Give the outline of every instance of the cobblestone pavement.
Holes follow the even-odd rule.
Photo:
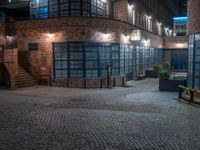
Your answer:
[[[3,150],[111,150],[200,150],[200,107],[183,103],[176,99],[177,95],[174,93],[158,92],[158,80],[154,79],[148,79],[143,81],[139,81],[132,83],[133,87],[106,89],[76,89],[56,87],[47,87],[39,86],[24,88],[13,91],[0,90],[0,149]]]

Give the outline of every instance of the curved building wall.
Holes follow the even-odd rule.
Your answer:
[[[61,0],[63,1],[55,0],[32,0],[30,10],[32,19],[33,18],[47,18],[64,17],[73,16],[94,17],[105,18],[112,17],[113,15],[113,2],[110,0]]]
[[[75,17],[68,17],[66,18],[54,18],[41,20],[21,21],[11,23],[16,30],[16,36],[18,49],[21,51],[25,50],[30,52],[30,62],[31,66],[30,70],[35,77],[40,77],[39,75],[38,68],[45,65],[49,66],[52,71],[52,77],[53,81],[56,85],[59,83],[64,86],[68,86],[66,81],[71,80],[83,83],[84,79],[98,79],[98,86],[101,78],[106,78],[107,65],[111,66],[111,76],[116,77],[124,76],[129,80],[133,80],[138,74],[143,74],[145,69],[150,67],[154,64],[162,62],[162,51],[161,49],[163,44],[162,38],[148,32],[141,32],[142,40],[137,42],[131,41],[131,34],[135,28],[131,25],[121,21],[106,19]],[[79,83],[75,84],[78,88]],[[121,78],[117,78],[121,81]]]
[[[200,15],[200,8],[199,10],[200,5],[200,1],[198,0],[188,0],[188,26],[189,44],[189,49],[188,70],[188,85],[190,88],[199,89],[200,89],[200,71],[199,67],[200,59],[199,53],[200,54]]]
[[[188,10],[188,35],[195,33],[200,32],[200,14],[199,16],[200,12],[200,1],[198,0],[188,0],[187,8]]]

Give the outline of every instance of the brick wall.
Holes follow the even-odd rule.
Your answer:
[[[0,24],[0,45],[4,45],[5,43],[5,24],[1,23]]]
[[[150,33],[151,32],[142,31],[141,33],[143,38],[147,40],[150,40],[150,46],[154,48],[163,48],[163,38],[157,35]]]
[[[188,37],[186,36],[178,36],[176,37],[167,37],[163,38],[163,48],[166,49],[187,49],[188,47]]]
[[[188,4],[187,8],[188,14],[188,35],[198,32],[200,32],[200,24],[199,26],[200,22],[200,0],[188,0]]]
[[[128,44],[137,44],[130,41],[127,35],[131,34],[131,30],[138,29],[130,24],[132,13],[132,9],[127,0],[116,0],[116,8],[115,16],[117,19],[121,19],[121,21],[117,20],[108,19],[88,18],[78,17],[56,18],[40,20],[35,20],[19,21],[6,24],[16,30],[15,31],[15,38],[17,41],[18,50],[28,50],[28,44],[37,42],[39,51],[31,52],[30,57],[30,69],[34,77],[40,78],[40,74],[39,67],[43,65],[47,65],[53,70],[52,65],[53,67],[52,49],[53,51],[52,43],[56,42],[75,41],[109,42],[108,43],[114,42]],[[72,87],[75,86],[82,87],[86,85],[88,87],[96,85],[97,87],[105,85],[107,81],[103,79],[101,80],[97,79],[91,80],[81,80],[75,79],[63,80],[55,79],[54,84]],[[173,39],[164,38],[164,44],[163,42],[163,38],[154,34],[142,30],[141,33],[143,38],[150,41],[151,47],[159,48],[166,47],[174,47],[175,45]],[[0,45],[5,43],[5,25],[0,23]],[[117,85],[122,83],[122,78],[112,78],[112,83]],[[17,66],[13,65],[8,65],[11,74],[15,74]],[[109,7],[108,11],[108,15],[112,15],[111,9]],[[144,13],[144,8],[139,9]],[[179,39],[175,39],[176,41],[181,40]],[[15,56],[13,59],[15,60]],[[53,78],[53,71],[52,76]]]
[[[18,72],[18,58],[17,51],[19,50],[15,49],[8,49],[4,51],[4,65],[8,72],[10,76],[10,83],[11,89],[15,89],[16,88],[15,83],[15,78]]]
[[[128,1],[126,0],[116,0],[115,4],[115,8],[116,12],[115,10],[115,16],[116,18],[121,20],[122,21],[126,21],[124,22],[128,21],[128,10],[127,12],[128,8]]]
[[[88,88],[106,88],[107,86],[107,78],[102,78],[86,79],[75,79],[71,78],[69,79],[53,79],[52,84],[53,85],[58,86],[71,87]],[[123,86],[125,83],[126,82],[124,77],[117,76],[119,77],[112,77],[110,81],[110,87]]]
[[[0,63],[0,85],[4,84],[3,83],[3,63]]]
[[[82,41],[105,42],[114,42],[130,44],[131,42],[126,37],[127,33],[131,31],[129,30],[134,28],[134,27],[124,22],[114,20],[106,19],[84,18],[75,18],[71,17],[69,18],[65,18],[51,19],[41,20],[21,21],[13,23],[13,25],[16,30],[16,37],[18,45],[18,50],[28,50],[28,43],[37,42],[39,47],[39,51],[31,53],[31,63],[33,68],[35,68],[35,74],[37,74],[37,66],[41,66],[43,63],[41,53],[45,54],[47,65],[51,67],[53,62],[52,61],[52,43],[56,42],[73,41]],[[152,47],[162,47],[162,38],[156,35],[143,31],[141,35],[147,39],[151,39],[151,43]],[[109,34],[105,34],[108,30]]]

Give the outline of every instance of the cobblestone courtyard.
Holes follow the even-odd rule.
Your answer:
[[[194,106],[180,102],[177,98],[177,93],[164,93],[158,91],[158,80],[152,79],[134,82],[133,87],[108,89],[73,89],[57,87],[47,87],[39,86],[24,88],[13,91],[0,90],[0,149],[4,150],[86,150],[142,150],[200,150],[200,107]]]

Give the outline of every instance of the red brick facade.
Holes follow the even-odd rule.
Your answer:
[[[163,38],[163,47],[166,49],[187,49],[188,47],[188,37],[186,36],[177,36],[175,37],[167,37]]]
[[[188,12],[188,35],[198,32],[200,32],[200,24],[199,26],[200,20],[200,8],[199,10],[200,5],[200,1],[198,0],[188,0],[188,8],[187,6]]]
[[[138,29],[129,23],[130,17],[131,15],[129,11],[130,7],[127,2],[127,0],[117,0],[116,3],[116,18],[121,20],[104,19],[76,17],[60,18],[56,18],[40,20],[32,20],[13,22],[6,24],[14,29],[15,29],[14,35],[15,39],[12,40],[17,41],[17,47],[18,51],[28,51],[28,43],[38,43],[38,51],[32,52],[30,53],[29,60],[30,67],[29,69],[34,77],[38,79],[41,78],[39,67],[46,65],[50,68],[51,72],[52,85],[58,85],[72,87],[105,87],[107,84],[105,79],[82,80],[75,79],[61,80],[53,78],[53,43],[57,42],[74,41],[81,41],[104,42],[112,43],[115,42],[125,44],[130,44],[132,43],[129,38],[133,30]],[[142,37],[145,39],[150,39],[150,43],[151,47],[158,48],[168,47],[169,40],[164,39],[157,35],[145,31],[141,31]],[[17,57],[16,59],[17,53],[15,49],[12,56],[15,64],[13,65],[6,65],[10,73],[15,76],[17,72]],[[0,23],[0,44],[5,45],[5,25]],[[111,80],[112,85],[120,85],[124,84],[124,79],[121,77],[116,77]],[[9,54],[6,53],[5,56],[7,59]],[[176,45],[170,44],[171,48]],[[14,82],[14,77],[12,77],[12,82]],[[111,12],[108,13],[112,16]],[[14,87],[14,83],[11,85]],[[109,32],[109,34],[105,33]]]

